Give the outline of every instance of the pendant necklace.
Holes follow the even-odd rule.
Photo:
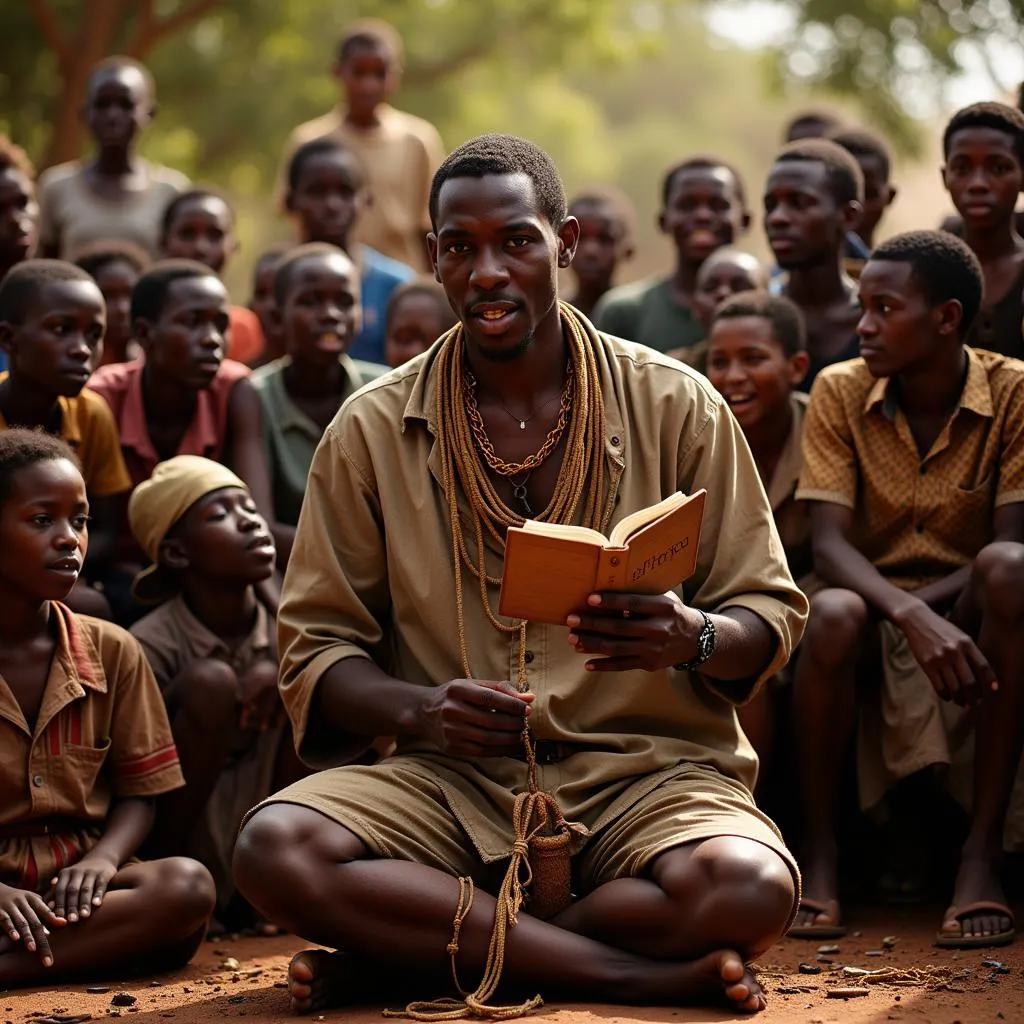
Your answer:
[[[533,517],[532,509],[529,503],[526,484],[532,474],[532,470],[526,472],[522,480],[518,483],[511,479],[509,480],[513,487],[513,497],[522,504],[525,514],[525,518],[529,519]]]

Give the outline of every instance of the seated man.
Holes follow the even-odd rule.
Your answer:
[[[976,733],[972,814],[951,904],[936,939],[939,946],[965,947],[1012,942],[1015,928],[1000,880],[1003,829],[1024,735],[1024,484],[1024,363],[963,345],[982,300],[982,268],[969,248],[950,234],[918,232],[896,237],[875,250],[859,281],[863,313],[858,326],[862,357],[824,370],[812,393],[804,434],[804,465],[796,498],[810,502],[815,571],[827,587],[812,598],[808,631],[795,668],[795,706],[807,848],[803,862],[808,882],[794,933],[805,937],[835,935],[841,928],[837,893],[835,829],[841,767],[853,739],[858,661],[869,637],[881,642],[881,690],[861,699],[860,794],[863,807],[876,805],[894,784],[934,765],[950,765],[971,725]],[[863,681],[880,679],[875,661]]]
[[[316,451],[280,610],[282,691],[303,760],[325,770],[279,793],[248,815],[235,850],[235,878],[242,893],[276,925],[342,952],[306,951],[289,968],[293,1007],[304,1012],[343,998],[392,997],[395,972],[418,977],[427,992],[451,984],[449,952],[465,983],[484,972],[493,925],[504,932],[500,965],[509,987],[554,996],[659,1004],[720,1000],[743,1012],[761,1009],[764,997],[744,962],[765,952],[789,924],[800,883],[781,836],[749,795],[757,761],[737,724],[735,708],[786,662],[802,631],[806,600],[792,582],[752,458],[725,403],[701,376],[653,351],[599,334],[569,305],[557,302],[557,271],[570,265],[580,233],[551,158],[523,139],[491,135],[469,141],[447,158],[432,183],[430,245],[436,273],[463,325],[427,356],[368,385],[341,408]],[[561,627],[499,620],[494,609],[506,527],[519,523],[527,502],[545,519],[600,528],[674,492],[709,492],[698,569],[686,586],[662,595],[596,594]],[[526,801],[559,804],[555,842],[570,841],[578,900],[569,904],[569,863],[560,860],[561,888],[536,886],[514,922],[524,821],[511,816]],[[372,766],[343,765],[384,734],[398,737],[398,753]],[[545,921],[540,903],[555,893],[565,902]],[[492,971],[474,998],[490,999],[497,983]],[[531,867],[545,875],[531,842]]]

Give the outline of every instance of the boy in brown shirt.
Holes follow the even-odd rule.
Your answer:
[[[815,572],[828,587],[812,596],[810,621],[795,669],[794,693],[806,840],[806,889],[794,934],[820,938],[842,931],[837,893],[835,828],[840,771],[852,741],[860,703],[859,781],[862,807],[872,807],[898,782],[937,765],[950,765],[967,735],[976,733],[971,818],[950,906],[935,939],[939,945],[960,948],[1012,943],[1015,924],[1000,881],[1003,830],[1024,734],[1024,363],[963,345],[982,300],[982,270],[970,248],[950,234],[918,232],[896,237],[875,250],[859,281],[863,313],[858,326],[862,358],[827,368],[814,386],[804,432],[804,466],[796,497],[810,503]],[[865,692],[858,703],[856,664],[871,639],[881,643],[882,692]],[[877,661],[871,659],[863,680],[878,679]]]
[[[200,864],[181,858],[139,863],[133,857],[154,822],[153,798],[184,785],[160,693],[138,645],[116,625],[73,614],[62,602],[80,574],[88,543],[88,503],[85,484],[72,452],[62,441],[34,431],[10,430],[0,434],[0,728],[0,933],[0,989],[99,974],[167,970],[188,962],[200,943],[213,905],[213,882]]]
[[[128,509],[132,532],[152,564],[136,578],[134,592],[141,602],[161,605],[133,625],[132,632],[146,653],[166,702],[187,788],[163,797],[150,846],[163,857],[186,852],[205,863],[216,880],[218,924],[228,913],[245,909],[230,906],[234,892],[229,865],[238,826],[244,812],[297,775],[278,773],[295,765],[277,691],[277,661],[273,618],[256,596],[254,586],[272,575],[275,555],[274,542],[243,481],[225,467],[203,457],[185,455],[165,461],[134,492]]]

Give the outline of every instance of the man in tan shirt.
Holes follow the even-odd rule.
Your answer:
[[[431,193],[431,257],[460,323],[426,353],[353,395],[329,427],[313,461],[280,611],[281,688],[302,758],[322,771],[250,812],[236,846],[235,882],[273,922],[344,953],[301,952],[289,969],[293,1008],[307,1012],[339,1000],[383,996],[373,984],[418,979],[421,992],[446,986],[453,965],[466,983],[484,973],[492,927],[501,927],[518,887],[505,870],[525,854],[512,818],[524,798],[558,802],[556,833],[571,836],[573,901],[552,916],[540,920],[542,864],[529,843],[529,864],[539,878],[500,949],[504,979],[518,990],[631,1003],[721,1002],[751,1012],[765,1001],[744,960],[761,955],[784,932],[794,911],[800,879],[778,832],[750,798],[757,760],[737,724],[735,708],[787,660],[801,635],[807,602],[790,577],[768,503],[740,429],[719,395],[687,367],[648,349],[599,334],[556,295],[557,270],[571,263],[579,233],[551,158],[531,144],[509,136],[485,136],[461,146],[438,170]],[[597,594],[562,626],[501,621],[495,611],[506,529],[527,515],[602,528],[673,493],[705,489],[709,494],[696,571],[684,587],[663,595]],[[373,766],[345,765],[382,734],[398,736],[397,753]],[[538,793],[532,790],[523,727],[536,745]],[[482,984],[472,998],[486,1002],[494,988]],[[505,894],[496,922],[498,884]]]
[[[391,25],[370,18],[351,24],[340,41],[333,74],[343,86],[345,97],[341,106],[294,129],[286,145],[281,168],[286,167],[292,154],[304,143],[331,135],[357,154],[369,177],[373,201],[356,226],[352,243],[364,243],[395,260],[421,271],[429,270],[425,237],[430,228],[427,206],[431,180],[445,153],[437,128],[425,120],[393,108],[388,101],[400,85],[403,55],[401,38]],[[283,172],[278,185],[279,198],[284,196]]]
[[[857,664],[872,635],[881,640],[881,691],[863,695],[858,766],[862,805],[873,806],[897,782],[937,765],[950,766],[964,738],[976,733],[971,824],[953,894],[936,943],[959,948],[1012,943],[1015,924],[999,879],[1004,825],[1024,736],[1024,363],[962,345],[983,297],[981,266],[965,243],[945,233],[917,232],[892,239],[874,251],[861,276],[860,358],[824,369],[813,389],[804,432],[804,466],[796,498],[810,502],[815,571],[828,588],[813,595],[807,634],[796,666],[794,694],[807,845],[803,862],[808,884],[794,932],[809,939],[842,932],[837,896],[835,823],[843,757],[849,752],[857,719]],[[878,679],[876,660],[862,680]]]

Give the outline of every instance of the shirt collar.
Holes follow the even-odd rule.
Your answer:
[[[965,346],[968,361],[967,378],[958,402],[957,411],[964,409],[975,413],[980,416],[990,418],[994,416],[994,406],[987,372],[973,349]],[[887,377],[876,380],[868,394],[864,407],[865,412],[871,411],[874,407],[881,405],[883,413],[891,420],[895,419],[897,408],[897,394],[892,378]]]
[[[614,366],[615,356],[606,337],[598,332],[584,316],[574,311],[581,320],[589,344],[593,347],[600,377],[605,409],[605,453],[618,472],[625,466],[624,455],[628,448],[626,420],[617,396],[621,393],[621,382]],[[403,416],[402,429],[403,434],[412,421],[422,421],[435,439],[437,434],[436,408],[437,358],[441,348],[452,332],[448,332],[436,341],[427,352],[403,365],[399,381],[410,375],[416,376]],[[443,480],[439,448],[435,442],[428,458],[428,466],[437,481]]]
[[[132,449],[141,457],[156,464],[161,461],[148,432],[142,388],[142,377],[144,366],[144,356],[127,365],[129,377],[119,426],[122,447]],[[179,445],[179,452],[191,454],[204,454],[216,449],[218,439],[216,419],[212,397],[208,389],[196,393],[196,406],[192,420]]]
[[[217,658],[230,661],[232,653],[222,639],[214,633],[192,613],[181,594],[176,594],[170,601],[176,603],[175,615],[184,625],[189,635],[191,644],[198,658]],[[271,647],[269,616],[263,604],[257,600],[256,607],[257,614],[253,629],[242,645],[256,652],[267,650]]]
[[[285,356],[272,363],[263,377],[272,394],[272,398],[278,424],[282,432],[290,430],[297,430],[309,436],[318,443],[324,431],[299,408],[288,393],[284,383],[284,371],[291,362],[291,357]],[[342,391],[342,401],[361,386],[361,376],[353,360],[346,353],[338,356],[338,361],[342,367],[345,379]]]

